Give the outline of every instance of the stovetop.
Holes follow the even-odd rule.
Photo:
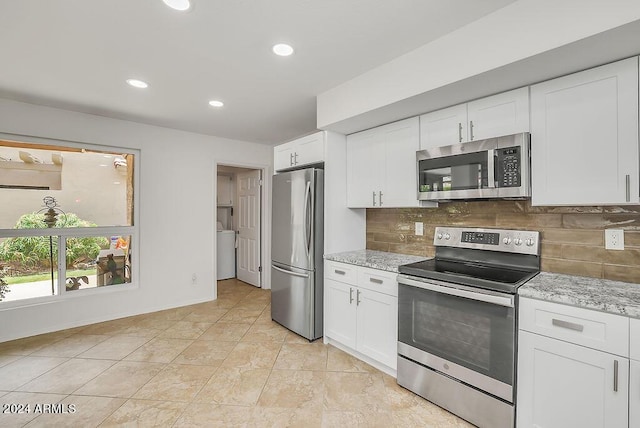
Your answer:
[[[402,274],[513,294],[517,292],[517,288],[532,278],[539,272],[540,260],[539,232],[532,231],[450,227],[437,227],[434,236],[434,244],[437,256],[433,259],[399,266],[398,270]]]
[[[506,267],[487,265],[475,262],[470,262],[433,259],[399,266],[398,271],[403,274],[458,284],[514,294],[517,292],[518,287],[534,277],[540,271],[536,269],[526,270],[520,270]]]

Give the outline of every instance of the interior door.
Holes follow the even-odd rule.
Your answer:
[[[238,192],[238,229],[237,264],[237,278],[242,281],[257,287],[261,287],[260,274],[260,240],[261,232],[260,215],[261,207],[260,188],[261,170],[255,170],[237,174]]]

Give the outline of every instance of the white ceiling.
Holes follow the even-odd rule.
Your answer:
[[[240,140],[274,144],[312,132],[316,127],[316,95],[510,3],[514,0],[210,0],[196,0],[192,10],[185,13],[168,9],[161,0],[19,0],[0,3],[0,97]],[[296,50],[294,56],[283,58],[271,54],[271,46],[279,42],[291,43]],[[135,90],[124,83],[131,77],[147,81],[151,85],[145,90]],[[210,99],[221,99],[226,105],[218,110],[207,105]]]

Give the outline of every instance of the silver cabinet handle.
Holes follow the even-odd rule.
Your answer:
[[[294,165],[297,165],[298,163],[297,159],[298,155],[296,151],[294,154]]]
[[[383,284],[383,280],[375,278],[369,278],[370,282],[372,282],[378,284]]]
[[[345,275],[346,273],[345,271],[334,269],[334,273],[341,275]]]
[[[379,191],[379,206],[382,206],[383,205],[382,198],[383,194],[382,191]]]
[[[473,132],[474,126],[473,121],[470,121],[470,140],[472,141],[474,140],[474,136]]]
[[[293,153],[290,153],[290,166],[293,166],[294,165],[293,160]]]
[[[553,318],[555,319],[552,319],[552,325],[559,327],[581,332],[584,330],[584,326],[580,324],[570,322],[562,320],[557,319]]]
[[[618,360],[614,360],[614,384],[613,388],[614,392],[617,392],[618,390]]]
[[[630,202],[630,175],[627,174],[625,177],[626,185],[626,202]]]
[[[462,132],[462,124],[460,121],[459,124],[458,130],[459,136],[459,142],[462,142],[463,141]]]
[[[350,302],[348,303],[352,304],[353,302],[353,288],[350,287]]]
[[[371,205],[375,207],[376,205],[376,193],[375,191],[371,192],[373,193],[373,197],[372,195],[373,200],[372,202],[374,203]]]
[[[359,305],[361,301],[360,302],[360,297],[361,291],[359,290],[357,290],[357,298],[356,302],[357,306]]]

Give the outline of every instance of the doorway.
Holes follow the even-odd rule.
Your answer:
[[[264,171],[260,169],[224,164],[217,165],[216,195],[217,206],[216,213],[217,234],[216,247],[216,271],[218,280],[234,278],[259,288],[263,287],[262,268],[263,207],[262,188]]]

